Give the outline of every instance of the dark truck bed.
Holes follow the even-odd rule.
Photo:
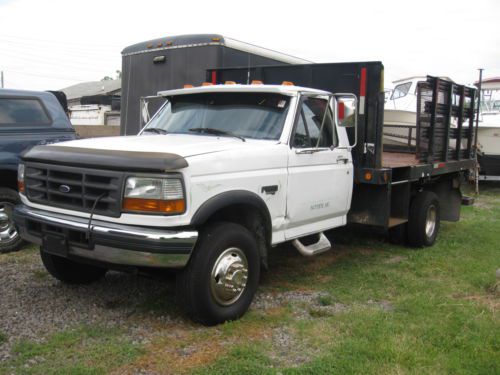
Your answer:
[[[433,77],[419,83],[417,91],[417,130],[416,146],[407,150],[383,145],[383,119],[384,107],[383,76],[384,69],[381,62],[357,62],[349,63],[307,64],[299,65],[212,69],[207,71],[207,80],[217,85],[229,81],[245,84],[257,79],[267,84],[280,84],[284,81],[292,81],[295,85],[319,89],[337,93],[353,93],[359,98],[358,119],[358,143],[353,152],[355,172],[355,183],[352,203],[348,218],[349,222],[388,228],[407,222],[411,200],[418,190],[431,190],[439,196],[441,207],[441,219],[455,221],[459,219],[461,195],[459,188],[460,177],[475,166],[476,160],[472,145],[474,134],[473,118],[474,114],[473,105],[476,93],[475,89]]]

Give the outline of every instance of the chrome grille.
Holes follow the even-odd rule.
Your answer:
[[[119,217],[121,208],[122,189],[124,174],[120,172],[112,171],[80,168],[40,163],[27,163],[25,173],[25,188],[28,199],[33,202],[77,211],[90,212],[98,197],[102,196],[97,203],[94,212],[101,215]]]

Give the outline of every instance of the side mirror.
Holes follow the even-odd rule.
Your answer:
[[[333,95],[337,103],[335,120],[337,125],[340,127],[350,128],[354,128],[354,143],[349,145],[352,148],[356,146],[357,142],[357,138],[358,128],[357,124],[358,112],[358,101],[357,97],[353,94],[347,93],[337,93]]]

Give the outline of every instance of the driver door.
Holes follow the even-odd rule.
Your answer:
[[[288,161],[287,216],[287,228],[285,232],[285,239],[292,239],[346,224],[346,215],[350,205],[353,177],[353,166],[349,149],[339,147],[339,140],[331,106],[329,104],[329,98],[322,96],[302,96],[300,101],[290,142]]]

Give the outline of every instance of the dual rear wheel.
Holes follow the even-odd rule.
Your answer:
[[[432,246],[436,240],[440,227],[440,210],[439,199],[435,193],[427,191],[422,191],[413,198],[410,205],[409,218],[407,223],[393,227],[389,229],[389,240],[394,243],[399,244],[406,243],[413,247],[423,247]]]

